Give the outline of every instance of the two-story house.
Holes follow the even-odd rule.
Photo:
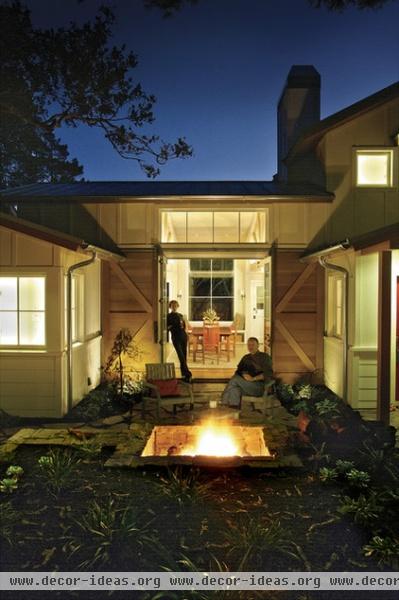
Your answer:
[[[31,416],[61,416],[100,380],[101,368],[118,330],[128,326],[143,353],[143,362],[178,361],[168,339],[165,325],[169,299],[176,299],[190,329],[189,363],[196,379],[223,378],[232,374],[249,336],[256,336],[272,355],[275,374],[288,383],[304,377],[323,382],[357,408],[387,421],[390,403],[395,401],[396,371],[397,285],[399,274],[399,203],[398,170],[399,84],[394,84],[327,118],[320,121],[320,74],[311,66],[292,66],[278,104],[278,172],[272,181],[120,181],[61,184],[39,183],[1,191],[0,353],[1,407],[10,413]],[[216,311],[220,328],[225,332],[219,352],[208,356],[193,351],[206,309]]]

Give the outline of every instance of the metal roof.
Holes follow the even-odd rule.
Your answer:
[[[114,244],[102,243],[94,244],[88,241],[61,231],[38,224],[0,211],[0,225],[27,235],[31,235],[44,241],[58,245],[74,251],[83,251],[91,248],[113,259],[121,260],[126,255]]]
[[[0,190],[0,195],[3,199],[52,200],[56,199],[86,201],[112,201],[121,198],[138,198],[197,197],[267,197],[278,199],[306,198],[324,201],[330,201],[334,198],[333,194],[320,187],[311,184],[301,183],[286,183],[274,181],[156,181],[104,181],[61,183],[38,183]]]

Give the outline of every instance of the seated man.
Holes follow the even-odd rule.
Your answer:
[[[264,383],[272,378],[273,375],[271,357],[267,353],[259,351],[259,342],[257,338],[253,337],[249,337],[247,341],[247,346],[249,353],[243,356],[238,364],[237,369],[233,377],[231,378],[223,392],[221,401],[222,405],[226,405],[236,408],[241,408],[241,398],[243,395],[256,396],[262,396],[264,392]]]

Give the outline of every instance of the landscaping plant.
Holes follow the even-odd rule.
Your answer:
[[[141,513],[136,509],[129,507],[117,508],[114,499],[109,497],[101,503],[94,500],[89,504],[86,514],[80,519],[73,520],[78,528],[78,533],[73,535],[64,546],[64,551],[68,553],[69,559],[75,556],[81,560],[77,566],[81,569],[100,567],[114,562],[115,566],[122,556],[126,559],[134,560],[138,558],[143,562],[145,548],[151,555],[151,550],[157,543],[154,532],[150,531],[149,526],[153,519],[145,522]]]
[[[157,488],[159,492],[175,501],[181,506],[205,500],[210,494],[211,483],[206,483],[201,480],[201,474],[199,469],[190,469],[186,472],[183,467],[178,466],[167,470],[167,475],[160,478]]]
[[[47,455],[41,456],[38,460],[38,465],[41,476],[47,488],[53,495],[58,496],[61,490],[71,485],[75,478],[76,467],[79,462],[79,458],[74,455],[71,451],[59,448],[49,450]]]
[[[141,359],[142,353],[133,338],[133,335],[128,328],[124,328],[119,331],[114,340],[113,346],[103,371],[104,375],[110,378],[115,385],[115,389],[118,396],[122,398],[125,391],[125,386],[127,383],[126,370],[124,362],[127,358],[131,361],[136,361]]]
[[[364,556],[375,558],[380,565],[385,565],[397,570],[399,569],[399,538],[374,536],[363,548]]]
[[[17,489],[19,480],[22,476],[24,472],[23,468],[19,466],[15,465],[10,465],[6,471],[6,477],[0,480],[0,491],[4,493],[11,493]]]
[[[301,552],[298,553],[298,547],[287,535],[287,533],[278,520],[269,520],[265,521],[258,518],[256,519],[247,514],[240,514],[238,520],[231,520],[229,523],[230,527],[227,531],[225,537],[227,545],[227,556],[235,559],[236,568],[232,569],[237,571],[246,570],[260,570],[266,559],[277,554],[282,554],[297,561],[301,561]]]
[[[8,502],[4,502],[0,504],[0,540],[6,541],[9,545],[13,545],[14,535],[14,529],[17,524],[20,523],[21,517],[19,512],[14,509],[10,501]]]

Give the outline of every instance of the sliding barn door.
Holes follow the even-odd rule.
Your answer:
[[[151,250],[130,252],[124,261],[118,262],[110,262],[104,263],[103,270],[102,292],[103,338],[103,364],[109,354],[115,336],[120,329],[127,328],[133,333],[134,339],[142,353],[141,368],[145,362],[159,362],[159,348],[156,338],[157,308],[157,257],[155,252]]]
[[[273,299],[272,322],[273,333],[272,338],[272,352],[274,371],[285,382],[293,382],[302,377],[309,377],[312,373],[312,380],[316,382],[323,381],[323,340],[324,318],[324,271],[318,263],[305,264],[300,262],[301,252],[278,250],[273,254]]]

